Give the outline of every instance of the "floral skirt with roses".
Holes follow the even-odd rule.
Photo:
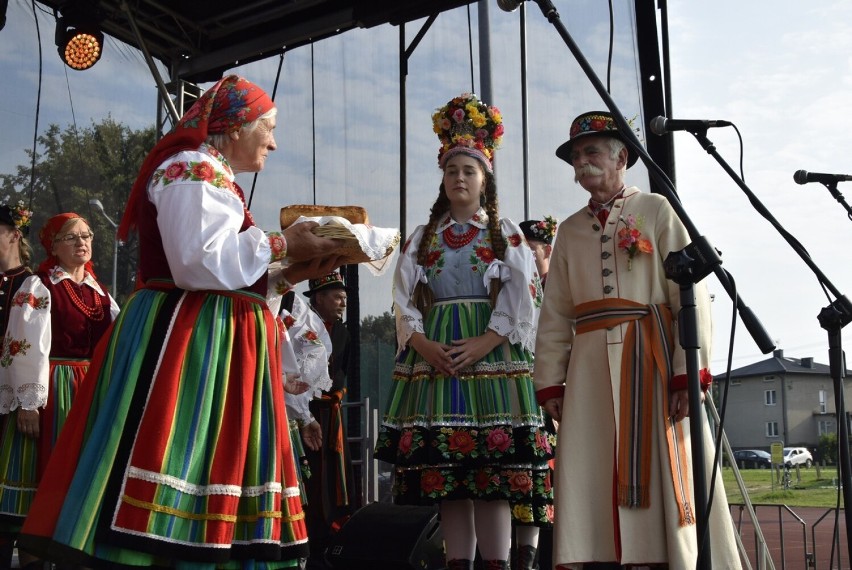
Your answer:
[[[554,456],[555,436],[544,429],[542,413],[537,403],[531,377],[532,355],[517,345],[503,343],[473,366],[464,370],[457,376],[446,376],[437,372],[414,350],[407,348],[397,358],[387,412],[380,428],[375,457],[395,465],[394,499],[397,504],[431,505],[447,499],[508,500],[515,524],[549,526],[553,519],[553,498],[548,460]],[[490,303],[478,301],[440,304],[433,308],[425,322],[426,337],[449,345],[454,340],[480,335],[486,330],[491,311]]]

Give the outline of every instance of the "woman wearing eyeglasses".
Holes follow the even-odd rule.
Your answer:
[[[48,257],[40,264],[37,273],[50,293],[50,304],[52,336],[50,352],[50,366],[47,404],[39,416],[39,431],[38,474],[41,478],[53,447],[88,367],[95,347],[119,312],[119,307],[102,283],[97,280],[91,259],[94,235],[87,221],[78,214],[71,212],[56,215],[49,219],[40,232],[39,237]]]

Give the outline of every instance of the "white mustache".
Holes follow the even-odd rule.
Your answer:
[[[575,172],[574,181],[577,182],[584,176],[588,175],[593,176],[598,176],[604,174],[603,170],[591,164],[585,164],[585,165],[575,168]]]

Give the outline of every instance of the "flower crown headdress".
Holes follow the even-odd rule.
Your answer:
[[[14,226],[14,227],[25,235],[27,234],[31,223],[33,212],[25,207],[23,200],[19,200],[18,202],[12,205],[0,205],[0,222],[4,222]]]
[[[500,144],[504,130],[501,113],[497,107],[485,105],[474,94],[466,93],[451,100],[433,114],[433,130],[437,135],[441,144],[438,155],[439,166],[443,168],[447,160],[456,153],[464,153],[481,160],[489,172],[493,172],[492,160],[494,151]]]

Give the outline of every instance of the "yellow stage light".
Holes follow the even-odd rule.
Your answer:
[[[77,23],[63,17],[57,20],[56,41],[59,55],[66,64],[73,69],[84,70],[93,66],[100,58],[102,54],[104,39],[103,33],[98,29],[97,25],[90,22]]]

